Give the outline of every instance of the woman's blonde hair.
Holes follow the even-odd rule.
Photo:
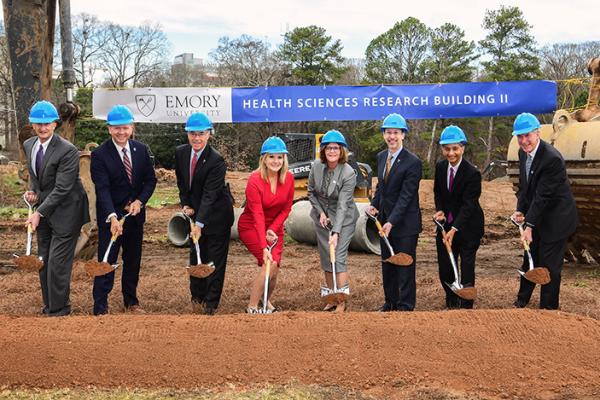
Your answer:
[[[261,155],[259,159],[259,165],[258,170],[263,180],[268,181],[268,169],[266,163],[266,158],[271,153],[266,153]],[[288,159],[287,154],[283,153],[283,163],[281,168],[278,172],[278,179],[281,184],[284,184],[288,169]],[[281,154],[280,152],[275,154]]]
[[[339,164],[343,164],[347,162],[348,157],[348,153],[344,145],[339,144],[340,150],[340,154],[338,162]],[[326,153],[326,145],[322,146],[321,146],[319,154],[320,161],[324,164],[327,164]]]

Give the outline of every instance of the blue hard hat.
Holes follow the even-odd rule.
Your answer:
[[[409,131],[409,129],[405,119],[401,115],[396,113],[392,113],[387,116],[384,120],[381,127],[381,132],[385,132],[383,131],[387,128],[403,129],[405,133]]]
[[[32,107],[30,111],[29,118],[30,123],[44,124],[53,122],[60,119],[57,111],[53,104],[47,101],[37,101]]]
[[[286,146],[284,142],[281,138],[275,136],[271,136],[264,141],[261,148],[260,154],[263,155],[267,153],[274,154],[288,154]]]
[[[112,126],[133,124],[134,118],[132,113],[128,107],[123,105],[114,105],[107,115],[107,123]]]
[[[320,146],[322,147],[329,143],[337,143],[345,147],[347,147],[347,145],[346,141],[344,137],[339,131],[335,130],[329,130],[322,138]]]
[[[513,125],[513,130],[512,135],[514,136],[518,135],[527,134],[535,130],[540,128],[540,124],[537,118],[533,114],[529,113],[520,113],[516,118]]]
[[[206,114],[201,112],[195,112],[188,118],[186,123],[185,130],[189,132],[192,131],[199,132],[213,129],[212,123]]]
[[[442,145],[459,143],[463,144],[467,143],[467,138],[463,131],[460,127],[454,125],[450,125],[443,130],[440,136],[439,144]]]

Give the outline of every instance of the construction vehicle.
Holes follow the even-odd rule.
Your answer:
[[[73,101],[75,78],[73,59],[70,0],[3,0],[4,21],[9,53],[19,145],[19,156],[22,167],[18,173],[23,180],[28,180],[25,155],[22,145],[25,140],[35,134],[28,120],[29,110],[36,101],[51,98],[53,65],[55,22],[58,7],[60,27],[62,67],[62,79],[65,91],[65,98],[58,108],[60,119],[60,135],[72,143],[74,142],[76,120],[79,114],[79,108]],[[86,149],[80,153],[80,175],[89,200],[91,222],[84,226],[76,248],[76,253],[80,252],[86,245],[96,220],[95,209],[95,194],[89,171],[90,151]],[[86,252],[87,257],[93,256],[95,249]]]
[[[579,217],[579,224],[575,233],[568,242],[566,257],[572,261],[584,263],[600,263],[600,242],[597,235],[600,230],[600,165],[600,110],[598,104],[600,97],[600,58],[594,58],[588,62],[588,71],[592,76],[587,105],[584,109],[571,113],[565,110],[559,110],[555,112],[552,124],[541,125],[540,137],[555,147],[562,155],[566,162],[567,173],[575,200]],[[508,166],[507,173],[515,189],[519,180],[519,166],[518,153],[519,147],[516,137],[512,138],[508,150]]]

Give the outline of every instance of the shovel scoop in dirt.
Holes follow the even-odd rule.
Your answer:
[[[468,300],[475,300],[477,295],[477,291],[475,287],[469,286],[465,286],[461,283],[460,274],[451,246],[447,238],[447,235],[443,225],[443,221],[438,221],[434,216],[433,220],[442,234],[443,242],[445,246],[452,266],[455,279],[452,283],[444,282],[456,295],[463,299]]]
[[[387,236],[383,230],[382,226],[378,219],[373,215],[365,211],[366,214],[370,219],[374,221],[378,230],[379,234],[383,239],[390,252],[391,256],[383,261],[385,261],[397,266],[404,266],[402,267],[410,266],[413,262],[413,258],[411,255],[404,253],[395,253],[391,245]]]
[[[102,262],[91,260],[84,263],[84,267],[88,275],[93,278],[95,277],[102,276],[114,271],[118,266],[118,264],[112,265],[108,263],[108,258],[112,247],[116,241],[119,235],[116,233],[111,236],[109,244],[104,254]],[[130,214],[129,212],[119,220],[119,224],[123,226],[125,220]]]
[[[518,268],[517,271],[521,276],[530,281],[536,284],[543,285],[548,284],[551,280],[549,270],[545,267],[534,267],[534,264],[529,245],[526,241],[522,239],[521,241],[526,252],[528,259],[529,267],[528,271],[524,272]],[[524,230],[523,229],[523,223],[518,223],[511,217],[511,221],[518,227],[522,238]]]
[[[41,258],[33,255],[31,255],[31,251],[33,234],[33,230],[31,224],[27,224],[27,233],[26,254],[23,256],[14,255],[15,259],[14,261],[18,268],[24,271],[29,272],[35,272],[40,270],[43,266],[43,262]],[[23,194],[23,199],[28,207],[28,217],[31,217],[33,210],[33,206],[29,203]]]
[[[199,243],[199,238],[193,234],[194,222],[191,218],[188,217],[190,224],[190,235],[195,246],[196,256],[198,264],[196,265],[191,265],[187,267],[188,274],[193,277],[200,278],[205,278],[212,274],[215,270],[215,266],[213,262],[209,262],[208,264],[202,264]]]
[[[332,270],[333,288],[331,288],[324,286],[321,287],[321,297],[324,302],[328,304],[335,305],[345,302],[350,294],[349,285],[347,284],[340,288],[337,287],[336,268],[336,264],[335,247],[330,243],[329,250],[330,259]],[[328,227],[330,239],[333,232]]]

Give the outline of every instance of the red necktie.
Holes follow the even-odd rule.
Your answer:
[[[191,189],[191,187],[194,174],[198,159],[197,155],[198,154],[194,152],[194,155],[193,155],[190,167],[190,172],[189,185]]]
[[[132,180],[132,167],[131,162],[127,154],[127,150],[128,149],[124,148],[122,149],[123,155],[123,162],[128,179],[131,184],[133,183]]]
[[[451,193],[452,191],[454,180],[454,168],[450,168],[450,174],[448,182],[448,189]],[[453,221],[453,217],[452,212],[449,212],[448,217],[448,223],[452,223]]]

